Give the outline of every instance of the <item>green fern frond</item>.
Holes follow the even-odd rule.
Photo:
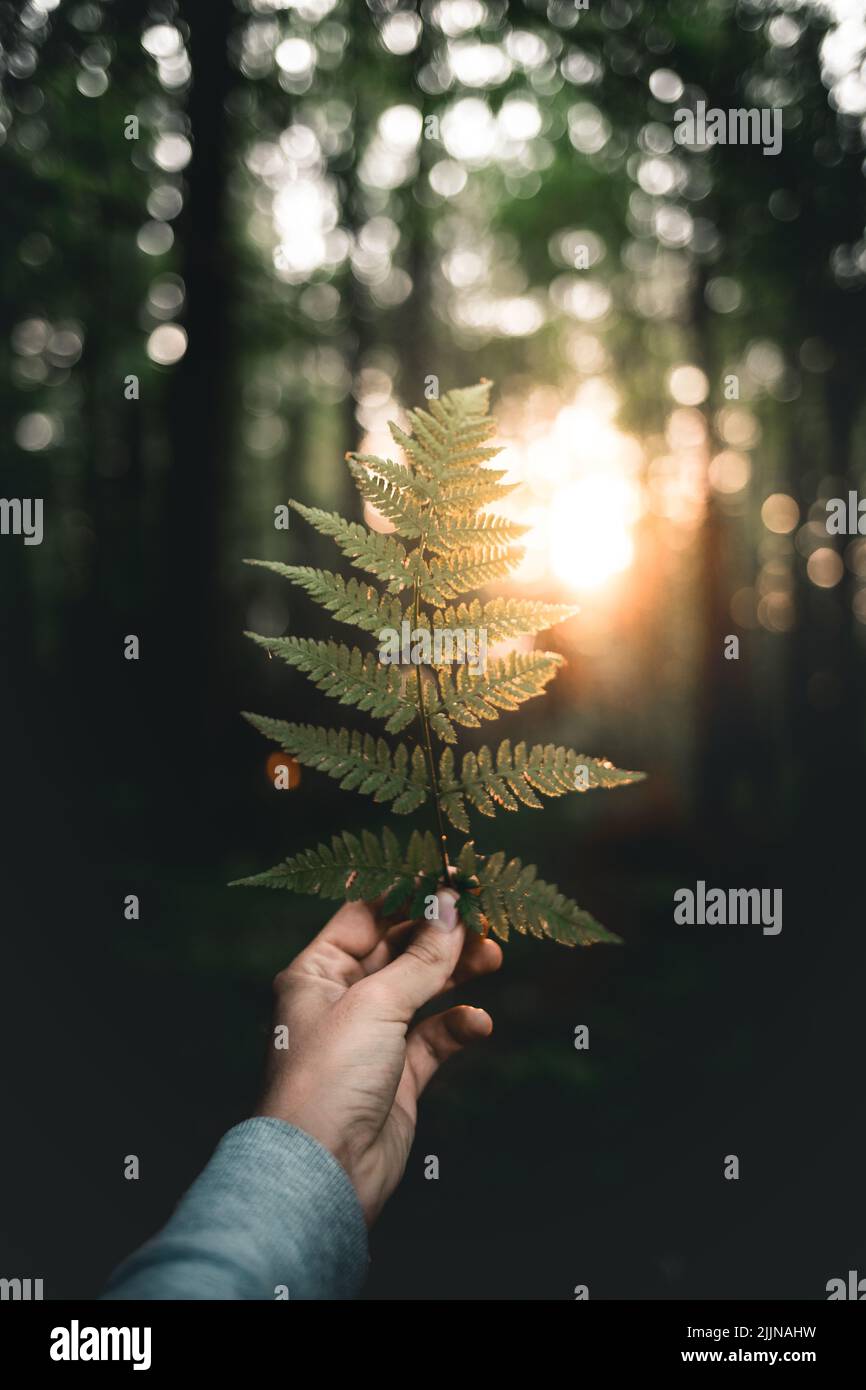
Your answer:
[[[402,851],[395,836],[386,827],[379,842],[370,831],[362,831],[360,837],[344,832],[334,836],[329,847],[323,844],[290,857],[268,871],[235,881],[232,886],[257,886],[315,894],[326,897],[370,900],[378,897],[399,883],[403,885],[413,884],[418,875],[436,876],[440,868],[439,848],[431,832],[413,832],[406,849]]]
[[[432,559],[418,571],[420,597],[427,602],[439,605],[448,603],[462,595],[496,580],[506,578],[521,561],[524,554],[523,548],[512,548],[507,551],[491,551],[482,547],[453,552],[446,557]]]
[[[350,453],[347,457],[352,475],[363,485],[371,478],[379,478],[389,487],[404,494],[415,505],[420,507],[430,502],[435,494],[435,487],[406,464],[372,455]]]
[[[570,944],[618,940],[521,860],[478,854],[470,839],[450,861],[446,822],[468,835],[470,807],[491,818],[501,809],[542,808],[542,797],[638,782],[643,776],[559,746],[501,742],[495,754],[486,746],[456,759],[457,726],[476,727],[542,693],[563,662],[556,651],[513,652],[476,669],[470,658],[470,632],[479,661],[496,642],[543,632],[575,615],[575,606],[501,597],[482,602],[471,593],[511,574],[524,553],[518,543],[527,528],[488,509],[511,492],[504,469],[489,466],[500,451],[491,443],[496,427],[489,414],[490,382],[482,381],[409,412],[407,430],[391,425],[403,462],[350,453],[346,459],[361,498],[392,523],[395,534],[383,535],[335,513],[293,502],[294,509],[386,590],[308,566],[252,561],[294,582],[337,619],[379,638],[378,654],[330,641],[250,635],[263,648],[305,673],[327,695],[384,720],[386,732],[396,733],[418,719],[418,741],[394,746],[373,734],[247,715],[249,722],[299,762],[406,814],[432,802],[438,834],[414,832],[404,851],[387,828],[381,836],[341,834],[241,883],[342,897],[380,899],[385,911],[420,916],[428,896],[445,882],[458,892],[458,912],[467,926],[506,938],[512,929]],[[430,740],[434,734],[446,745],[436,757]]]
[[[417,483],[410,471],[392,462],[361,455],[347,455],[348,464],[361,496],[394,525],[399,535],[407,539],[415,539],[421,536],[424,528],[423,507],[428,498],[418,492]]]
[[[558,652],[535,651],[527,653],[511,652],[504,658],[490,661],[483,676],[475,676],[468,665],[458,666],[452,676],[444,666],[437,669],[440,699],[438,708],[450,719],[466,727],[478,727],[482,720],[493,720],[499,717],[499,711],[516,709],[522,703],[541,694],[565,661]]]
[[[513,811],[519,809],[519,803],[537,809],[543,807],[537,793],[553,798],[569,793],[630,785],[643,780],[645,774],[618,769],[608,761],[589,758],[570,749],[552,744],[528,747],[521,741],[512,752],[510,740],[503,740],[497,751],[495,761],[491,749],[485,746],[463,757],[460,783],[449,787],[452,797],[464,796],[482,814],[493,817],[497,806]]]
[[[518,636],[531,635],[544,631],[576,615],[581,610],[575,605],[555,604],[499,597],[482,605],[477,599],[468,604],[462,603],[455,608],[437,609],[432,618],[432,626],[451,629],[464,627],[485,628],[488,644]]]
[[[409,413],[410,433],[406,433],[394,424],[389,425],[392,436],[402,448],[420,476],[429,480],[440,479],[485,462],[501,451],[485,447],[485,443],[495,432],[495,423],[488,415],[490,382],[482,382],[476,386],[450,392],[440,400],[430,401],[428,410],[417,408]]]
[[[383,595],[371,585],[364,584],[353,578],[346,580],[340,575],[306,566],[289,566],[277,562],[248,560],[244,562],[273,571],[300,587],[312,598],[340,621],[376,635],[383,627],[392,627],[398,630],[405,615],[401,602]]]
[[[573,791],[583,791],[599,788],[612,789],[619,786],[631,785],[644,779],[645,774],[616,768],[610,761],[590,758],[573,750],[551,744],[535,745],[528,749],[523,742],[516,744],[512,755],[509,740],[504,740],[497,752],[497,768],[505,777],[523,779],[545,795],[554,797]]]
[[[453,749],[447,746],[440,755],[438,772],[440,805],[446,818],[459,830],[469,833],[470,825],[464,797],[463,781],[457,776]]]
[[[501,452],[501,448],[486,446],[483,441],[490,437],[491,431],[482,427],[464,428],[456,440],[424,411],[413,411],[409,416],[412,433],[406,433],[393,423],[388,424],[392,436],[412,462],[418,475],[428,480],[469,476],[471,470],[489,463]]]
[[[480,899],[483,911],[494,932],[504,940],[508,940],[509,928],[538,937],[547,936],[562,944],[585,946],[600,942],[619,943],[621,939],[608,931],[587,912],[559,892],[557,887],[538,878],[535,866],[525,866],[516,858],[506,862],[504,854],[498,853],[491,856],[479,869]]]
[[[358,649],[331,641],[326,642],[292,636],[284,637],[269,637],[247,632],[248,637],[266,650],[308,675],[317,688],[346,705],[352,705],[378,718],[385,719],[387,732],[399,732],[413,720],[418,712],[415,684],[411,683],[404,685],[397,667],[380,664],[374,652],[363,653]]]
[[[372,531],[362,524],[348,521],[337,513],[306,506],[290,499],[288,505],[301,515],[321,533],[334,539],[344,554],[359,568],[388,583],[389,592],[397,593],[412,582],[407,570],[407,553],[405,548],[394,536]]]
[[[475,476],[464,476],[446,479],[436,485],[432,500],[441,516],[463,517],[466,513],[501,502],[518,487],[518,483],[503,483],[507,471],[483,468],[476,470]]]
[[[430,479],[399,464],[368,455],[349,455],[349,467],[363,498],[390,520],[405,538],[424,535],[426,518],[434,509],[440,518],[465,517],[479,509],[504,500],[518,484],[504,484],[505,470],[472,468],[468,462],[459,476],[446,474]]]
[[[426,536],[426,547],[437,555],[447,555],[452,551],[472,548],[481,544],[491,554],[508,549],[531,529],[527,526],[518,524],[492,513],[483,512],[474,517],[471,513],[465,522],[449,519],[447,526],[442,529],[432,525]]]
[[[399,814],[406,814],[420,807],[427,800],[429,789],[424,755],[418,746],[412,752],[401,742],[391,749],[385,740],[366,733],[291,723],[245,712],[243,716],[256,729],[303,765],[326,773],[339,781],[342,788],[372,795],[376,802],[393,801],[392,810]]]

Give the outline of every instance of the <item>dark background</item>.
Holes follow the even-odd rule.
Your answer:
[[[224,886],[338,830],[381,822],[383,812],[305,770],[293,791],[274,791],[260,738],[237,717],[242,707],[300,721],[352,722],[295,674],[243,640],[243,630],[347,636],[278,578],[242,567],[245,556],[331,564],[328,545],[301,527],[275,532],[272,508],[290,496],[361,516],[340,461],[439,376],[443,390],[489,376],[525,506],[542,514],[537,567],[519,590],[582,603],[582,615],[544,639],[570,661],[550,693],[485,733],[563,742],[650,774],[640,788],[566,799],[475,830],[532,863],[625,939],[623,947],[577,951],[516,939],[498,976],[463,994],[494,1014],[492,1042],[450,1064],[426,1095],[407,1176],[372,1236],[371,1298],[568,1298],[584,1282],[593,1298],[819,1298],[829,1278],[866,1266],[862,1076],[865,541],[825,535],[825,501],[861,484],[864,390],[863,33],[807,6],[760,4],[487,4],[138,2],[0,5],[2,34],[2,495],[45,497],[46,536],[39,548],[0,536],[4,1121],[0,1274],[44,1278],[47,1297],[93,1297],[116,1262],[160,1225],[225,1128],[250,1113],[268,1033],[271,977],[325,920],[322,903]],[[620,469],[638,502],[629,564],[580,589],[542,527],[562,504],[546,476]],[[688,101],[782,107],[786,137],[777,158],[750,146],[659,152],[672,125],[671,73]],[[710,885],[783,888],[784,928],[675,926],[672,893],[702,878]],[[446,118],[465,99],[535,104],[541,119],[485,148],[479,107]],[[440,133],[413,143],[406,109],[382,154],[380,115],[397,106],[440,117]],[[577,228],[604,253],[569,278],[561,236]],[[182,357],[161,363],[152,333],[175,321],[188,335]],[[574,400],[606,422],[597,437],[553,422]],[[683,364],[703,373],[704,398],[690,398],[669,374]],[[640,461],[623,472],[611,434],[637,442]],[[574,516],[576,555],[606,517]],[[740,378],[739,416],[725,415],[727,373]],[[602,295],[600,312],[571,291],[583,275]],[[123,919],[125,894],[141,895],[141,922]],[[122,659],[126,634],[140,635],[141,660]],[[724,1155],[740,1156],[740,1181],[723,1180]],[[424,1155],[440,1157],[440,1181],[424,1181]],[[124,1155],[135,1153],[142,1178],[124,1181]],[[740,660],[722,657],[728,633],[740,635]],[[123,399],[127,374],[140,376],[140,400]],[[590,1026],[589,1052],[572,1047],[579,1023]],[[140,116],[139,140],[123,139],[128,114]]]

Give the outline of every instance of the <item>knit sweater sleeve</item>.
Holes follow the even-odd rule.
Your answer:
[[[102,1297],[115,1300],[347,1299],[358,1294],[368,1267],[366,1227],[360,1205],[347,1174],[333,1155],[303,1131],[278,1119],[259,1117],[242,1122],[227,1133],[162,1230],[134,1253],[114,1272]]]

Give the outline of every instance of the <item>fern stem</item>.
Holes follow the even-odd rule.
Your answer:
[[[419,713],[423,732],[423,744],[438,828],[438,834],[442,859],[444,879],[446,886],[450,881],[450,870],[447,847],[447,835],[444,824],[439,795],[439,786],[428,720],[426,713],[421,667],[419,662],[416,668]],[[419,615],[419,583],[416,577],[414,584],[413,626],[417,631]]]

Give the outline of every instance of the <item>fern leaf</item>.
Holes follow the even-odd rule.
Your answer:
[[[452,824],[461,831],[468,833],[470,826],[465,804],[462,784],[456,775],[453,750],[447,746],[439,757],[439,799],[442,810]]]
[[[478,871],[481,907],[494,932],[504,940],[508,940],[509,928],[538,937],[547,937],[566,945],[588,945],[598,942],[618,943],[621,939],[609,932],[586,911],[560,893],[557,887],[538,878],[535,866],[523,866],[519,858],[506,862],[503,853],[491,855]]]
[[[339,780],[342,788],[372,795],[376,802],[393,801],[392,809],[399,814],[409,813],[425,803],[429,792],[424,756],[419,746],[412,752],[402,743],[391,749],[384,739],[360,732],[296,724],[244,712],[244,718],[267,738],[276,743],[303,765],[322,771]]]
[[[439,711],[434,710],[429,717],[430,727],[445,744],[454,744],[457,740],[457,736],[453,726],[444,714]]]
[[[439,481],[470,476],[473,470],[488,463],[501,452],[500,448],[486,446],[485,441],[493,434],[492,422],[463,422],[454,429],[442,426],[423,410],[414,410],[409,415],[411,433],[407,433],[393,423],[388,424],[393,438],[411,460],[417,475],[425,479]]]
[[[466,841],[462,847],[456,862],[458,874],[467,879],[475,878],[477,871],[477,863],[474,841]]]
[[[451,553],[445,557],[432,559],[419,576],[421,598],[430,603],[443,604],[495,580],[507,577],[520,562],[525,552],[522,548],[512,548],[506,552],[477,547]]]
[[[504,775],[494,766],[491,750],[485,746],[474,752],[469,752],[464,756],[462,766],[462,790],[469,801],[483,814],[494,818],[497,804],[509,810],[518,810],[518,803]]]
[[[370,479],[380,479],[390,488],[401,493],[415,505],[420,508],[426,506],[435,494],[435,487],[406,465],[389,459],[385,460],[373,455],[349,454],[348,458],[350,462],[350,471],[363,483]]]
[[[410,434],[406,434],[395,425],[390,425],[392,436],[411,459],[417,473],[425,479],[438,480],[492,458],[500,450],[484,447],[495,431],[495,422],[488,416],[490,383],[485,381],[473,387],[450,391],[439,401],[431,401],[428,411],[420,408],[409,412]]]
[[[591,758],[583,754],[555,745],[535,745],[526,752],[525,745],[517,744],[512,760],[507,739],[500,748],[498,762],[500,766],[510,763],[517,772],[544,794],[554,796],[573,791],[581,792],[598,788],[609,789],[634,784],[646,779],[643,772],[619,769],[607,760]]]
[[[362,497],[393,524],[399,535],[407,539],[417,538],[422,534],[424,497],[418,495],[415,481],[411,472],[390,461],[383,461],[370,456],[349,454],[347,458],[350,470]]]
[[[346,831],[334,836],[329,847],[323,844],[290,857],[270,870],[235,881],[231,886],[263,887],[315,894],[325,897],[371,900],[388,891],[398,879],[413,882],[418,874],[436,876],[441,868],[438,845],[430,832],[414,832],[405,851],[401,850],[394,834],[385,828],[380,841],[370,832],[362,831],[360,838]]]
[[[512,750],[509,740],[504,740],[497,751],[495,765],[491,750],[485,746],[463,757],[460,783],[453,794],[463,794],[483,815],[494,816],[497,805],[509,810],[518,810],[518,802],[540,810],[542,804],[536,793],[554,798],[570,792],[631,785],[644,779],[644,773],[622,770],[605,760],[592,759],[558,745],[535,745],[529,749],[522,741]]]
[[[363,495],[397,524],[407,516],[419,535],[433,522],[441,532],[441,522],[456,518],[469,523],[478,509],[504,499],[516,485],[503,483],[506,471],[484,467],[501,451],[486,444],[496,427],[487,414],[489,385],[467,391],[453,391],[430,403],[429,411],[420,408],[409,413],[410,434],[391,424],[391,435],[404,451],[408,464],[404,466],[373,457],[350,455],[350,466]]]
[[[440,516],[461,516],[468,511],[473,511],[502,501],[516,489],[518,483],[505,483],[501,480],[507,476],[505,470],[483,468],[473,470],[474,476],[461,476],[444,480],[436,486],[432,499]]]
[[[411,582],[407,570],[407,553],[405,547],[393,536],[372,531],[359,523],[348,521],[337,513],[305,506],[291,499],[288,504],[321,533],[334,539],[344,554],[348,556],[355,566],[388,583],[389,592],[397,593]]]
[[[415,687],[410,681],[404,685],[397,667],[381,664],[374,653],[365,653],[342,644],[295,637],[268,637],[253,633],[246,633],[254,642],[309,676],[317,688],[344,704],[356,707],[386,721],[386,731],[396,733],[406,727],[416,716]]]
[[[395,733],[419,717],[426,745],[432,731],[446,746],[428,767],[420,745],[412,749],[366,733],[247,715],[248,722],[303,764],[405,814],[436,798],[440,814],[467,836],[470,808],[492,818],[499,809],[542,808],[542,797],[634,783],[644,776],[553,744],[483,746],[455,760],[456,726],[476,727],[542,693],[563,660],[557,652],[512,653],[475,672],[469,656],[473,631],[482,667],[488,644],[547,630],[577,613],[574,606],[502,597],[483,602],[472,593],[512,573],[524,553],[517,543],[528,529],[490,509],[511,491],[505,469],[490,466],[499,451],[492,442],[496,427],[489,415],[490,382],[482,381],[409,412],[407,430],[391,425],[403,462],[350,453],[346,459],[362,498],[392,523],[395,535],[384,535],[334,513],[292,502],[293,508],[381,587],[307,566],[254,561],[297,584],[335,618],[381,639],[399,633],[399,643],[376,654],[335,642],[249,634],[258,644],[306,674],[326,695],[385,720],[385,729]],[[404,849],[387,828],[380,836],[345,832],[241,883],[341,897],[379,899],[385,911],[420,916],[427,897],[445,881],[457,889],[459,915],[468,926],[507,938],[511,929],[571,944],[618,940],[555,887],[539,879],[535,867],[497,852],[485,858],[468,839],[450,863],[446,839],[414,831]],[[395,662],[406,659],[406,630],[426,629],[423,643],[412,639],[411,658],[431,665],[410,678]],[[397,596],[412,589],[408,605]]]
[[[438,609],[433,613],[432,626],[451,629],[463,627],[485,628],[489,644],[521,635],[531,635],[552,627],[575,615],[579,610],[577,606],[556,604],[499,597],[482,605],[476,598],[468,604],[462,603],[455,608]]]
[[[531,529],[527,526],[518,524],[489,512],[471,516],[466,521],[454,522],[453,518],[449,519],[447,526],[441,527],[433,523],[426,535],[426,545],[436,555],[446,555],[453,551],[473,547],[480,544],[490,553],[507,550]]]
[[[514,710],[522,703],[543,693],[545,686],[553,679],[564,660],[560,654],[554,652],[535,651],[528,653],[512,652],[504,658],[490,662],[484,676],[473,675],[467,665],[457,666],[453,675],[442,668],[437,672],[441,709],[447,718],[467,727],[478,727],[482,720],[496,720],[501,710]]]
[[[398,599],[388,599],[372,586],[363,584],[355,579],[344,580],[341,575],[307,566],[290,566],[276,562],[251,560],[246,563],[271,570],[302,588],[317,602],[339,620],[369,633],[377,634],[384,626],[399,629],[404,616],[403,608]]]

